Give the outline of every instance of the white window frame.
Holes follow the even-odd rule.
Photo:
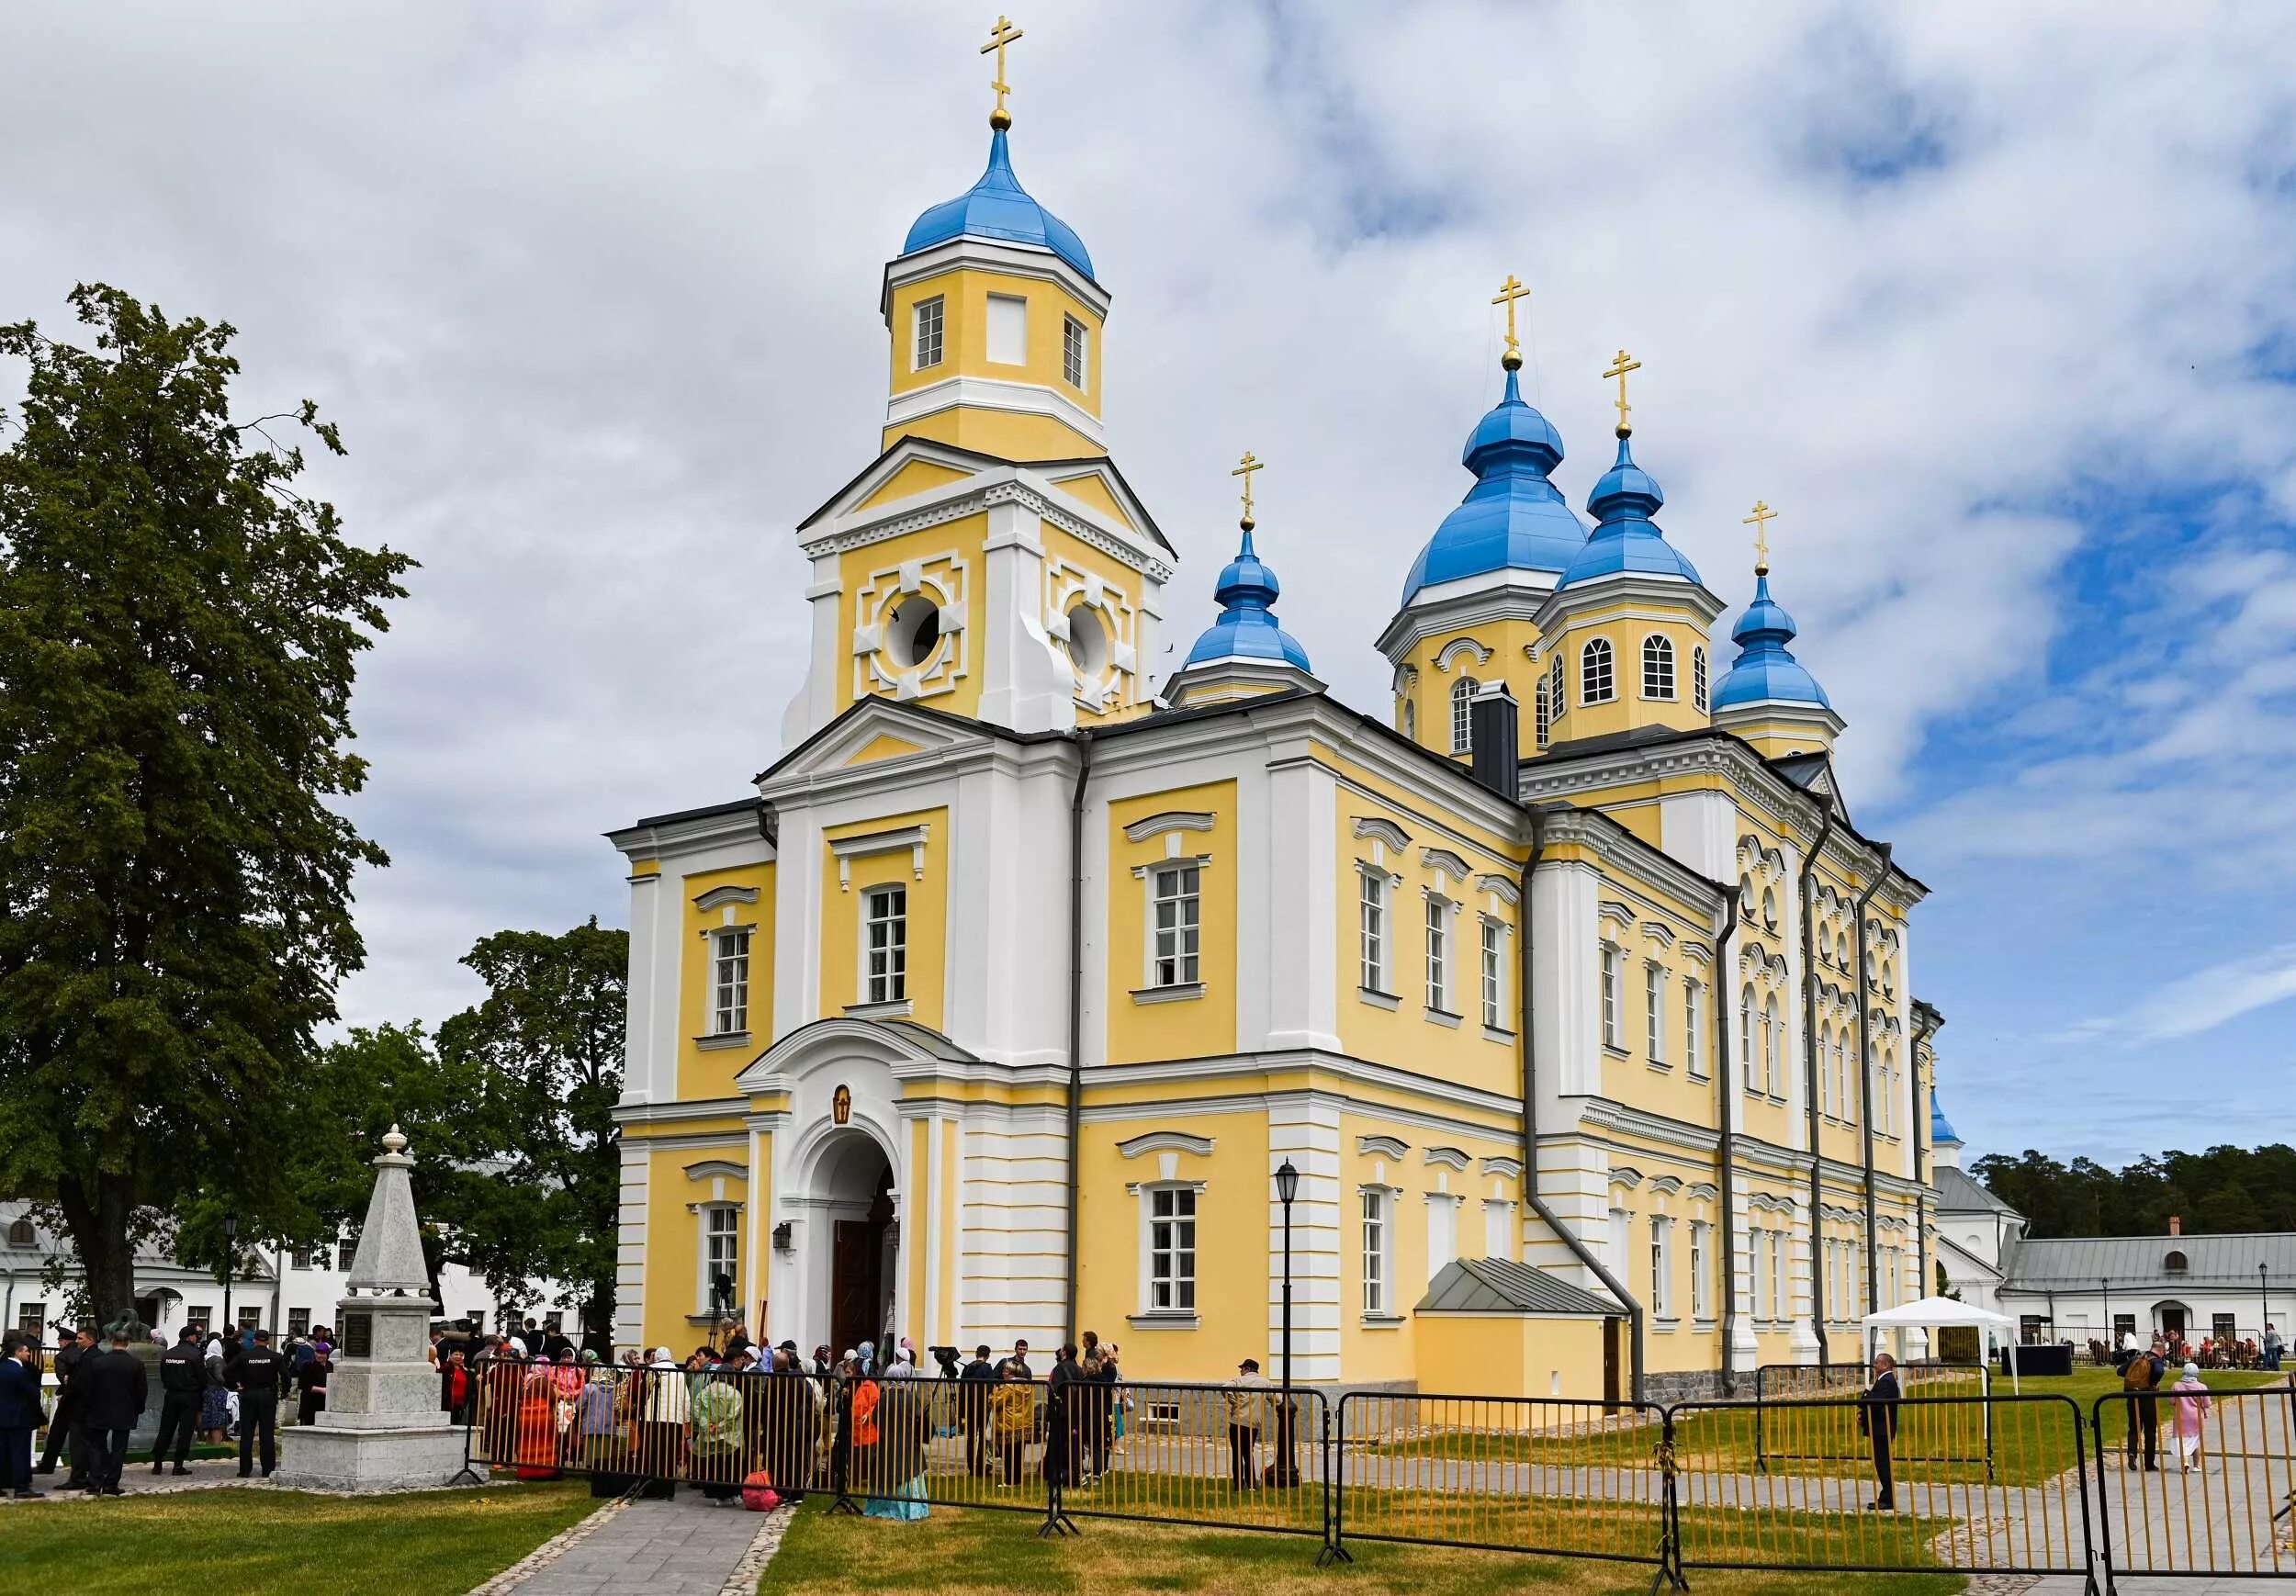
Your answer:
[[[1664,1030],[1665,1004],[1664,995],[1668,972],[1663,966],[1653,961],[1645,961],[1646,1046],[1648,1061],[1653,1067],[1664,1067],[1667,1063]]]
[[[1424,941],[1424,1005],[1429,1011],[1446,1015],[1455,1014],[1450,999],[1452,965],[1451,929],[1456,904],[1431,890],[1425,894]]]
[[[1709,682],[1706,652],[1703,646],[1693,646],[1692,669],[1694,710],[1702,714],[1709,710]]]
[[[1505,1004],[1505,956],[1507,924],[1488,913],[1480,917],[1480,948],[1482,1020],[1486,1028],[1495,1030],[1509,1029]]]
[[[1766,1303],[1763,1288],[1765,1272],[1768,1264],[1765,1239],[1767,1231],[1759,1226],[1749,1228],[1748,1263],[1750,1280],[1749,1312],[1750,1317],[1758,1322],[1768,1322],[1763,1310]]]
[[[1553,727],[1559,728],[1567,708],[1567,698],[1564,660],[1561,652],[1559,648],[1550,666],[1548,675],[1548,691],[1550,722]]]
[[[723,1272],[732,1276],[736,1286],[731,1298],[734,1311],[739,1313],[743,1289],[740,1265],[741,1203],[729,1201],[712,1201],[697,1205],[697,1267],[694,1312],[697,1317],[708,1315],[714,1309],[710,1286],[721,1242],[723,1245]]]
[[[1694,978],[1685,977],[1683,983],[1685,1032],[1684,1062],[1688,1077],[1702,1081],[1708,1077],[1702,1043],[1703,1034],[1702,1011],[1702,983]]]
[[[1401,1317],[1393,1298],[1395,1254],[1394,1222],[1395,1188],[1367,1185],[1359,1191],[1358,1259],[1361,1281],[1361,1313],[1366,1320],[1393,1320]]]
[[[1689,1225],[1690,1268],[1691,1276],[1691,1313],[1695,1321],[1712,1318],[1711,1292],[1706,1272],[1711,1252],[1708,1237],[1711,1227],[1705,1221],[1692,1220]]]
[[[1074,315],[1064,314],[1063,376],[1068,384],[1082,392],[1088,388],[1090,332],[1088,326]]]
[[[1623,950],[1605,941],[1601,947],[1598,970],[1600,1026],[1603,1046],[1616,1051],[1624,1051],[1621,1009],[1623,1006]]]
[[[1426,1274],[1429,1286],[1443,1267],[1458,1257],[1458,1219],[1462,1197],[1460,1194],[1445,1192],[1426,1193],[1427,1213],[1427,1240]]]
[[[913,307],[912,369],[921,371],[941,365],[945,359],[946,317],[945,296],[937,295],[917,300]]]
[[[1674,651],[1672,642],[1662,634],[1650,634],[1644,638],[1642,647],[1642,695],[1645,700],[1658,702],[1673,702],[1677,698],[1674,662]]]
[[[1177,858],[1157,861],[1145,868],[1147,927],[1145,985],[1150,990],[1186,988],[1200,985],[1202,860],[1195,858]],[[1164,925],[1164,910],[1171,906],[1173,924]]]
[[[1551,741],[1552,721],[1548,683],[1543,674],[1536,684],[1534,691],[1535,704],[1535,741],[1536,749],[1545,750]]]
[[[1451,714],[1451,750],[1454,755],[1471,754],[1471,702],[1480,684],[1471,676],[1463,676],[1455,683],[1450,694]]]
[[[986,296],[985,332],[985,353],[987,363],[1009,366],[1026,366],[1028,359],[1030,302],[1027,296],[992,293]],[[1019,337],[1017,348],[1007,341],[1016,329]]]
[[[1514,1203],[1503,1199],[1487,1197],[1484,1201],[1485,1255],[1489,1257],[1515,1261],[1515,1242]]]
[[[1765,997],[1762,1016],[1765,1088],[1771,1097],[1781,1098],[1784,1096],[1784,1031],[1776,995],[1773,993]]]
[[[1763,1087],[1755,1072],[1755,993],[1753,985],[1750,983],[1742,986],[1739,1018],[1740,1067],[1744,1082],[1744,1090],[1748,1095],[1760,1096]]]
[[[1849,1028],[1845,1027],[1835,1032],[1833,1049],[1834,1052],[1833,1066],[1836,1076],[1837,1116],[1844,1124],[1854,1125],[1858,1122],[1857,1104],[1849,1090],[1850,1078],[1846,1043]]]
[[[1140,1313],[1142,1318],[1188,1320],[1196,1319],[1203,1183],[1174,1180],[1145,1183],[1137,1187],[1140,1204]],[[1171,1226],[1164,1247],[1157,1246],[1157,1226]],[[1160,1254],[1169,1267],[1159,1267]]]
[[[1599,636],[1588,640],[1581,651],[1581,704],[1589,706],[1611,702],[1615,699],[1615,668],[1614,651],[1608,640]]]
[[[906,1002],[907,890],[906,883],[891,882],[864,888],[861,896],[859,943],[859,1000],[865,1005]],[[898,894],[898,914],[881,914],[879,905],[892,898]],[[887,931],[883,948],[872,947],[872,932],[882,925]],[[884,955],[883,971],[874,968],[874,956],[881,952]]]
[[[1651,1310],[1654,1317],[1663,1320],[1673,1318],[1671,1232],[1672,1221],[1669,1216],[1655,1213],[1649,1217],[1649,1226],[1651,1275]]]
[[[711,963],[709,989],[711,1003],[708,1035],[733,1036],[746,1034],[752,927],[715,927],[708,931]]]
[[[1785,1232],[1780,1229],[1769,1231],[1772,1321],[1785,1322],[1790,1316],[1787,1287],[1788,1282],[1785,1250]]]
[[[1367,863],[1361,863],[1358,907],[1360,979],[1363,990],[1382,995],[1390,995],[1387,984],[1389,944],[1390,938],[1390,879],[1384,871]]]

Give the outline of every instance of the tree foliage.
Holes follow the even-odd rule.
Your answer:
[[[1997,1154],[1979,1158],[1971,1169],[1993,1192],[2027,1217],[2035,1238],[2164,1235],[2170,1217],[2179,1218],[2186,1233],[2296,1231],[2296,1148],[2276,1143],[2247,1149],[2221,1144],[2200,1154],[2175,1151],[2135,1160],[2116,1171],[2082,1157],[2066,1163],[2032,1149],[2016,1158]]]
[[[298,492],[304,455],[274,442],[271,427],[299,428],[337,454],[341,438],[309,400],[288,415],[231,419],[231,327],[167,317],[117,289],[95,284],[70,296],[94,348],[51,341],[28,321],[0,328],[0,352],[24,362],[25,395],[0,464],[0,1187],[52,1205],[69,1233],[99,1317],[130,1310],[135,1231],[202,1184],[249,1213],[292,1206],[283,1173],[298,1076],[319,1058],[314,1032],[335,1016],[335,983],[365,957],[350,910],[353,871],[388,861],[331,802],[363,786],[365,763],[347,750],[355,657],[372,644],[410,560],[348,543],[332,506]]]

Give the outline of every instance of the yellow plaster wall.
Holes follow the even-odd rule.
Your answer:
[[[684,1166],[713,1159],[747,1164],[747,1140],[736,1133],[721,1146],[652,1149],[648,1160],[644,1323],[647,1346],[668,1346],[680,1357],[706,1338],[706,1328],[690,1322],[698,1309],[700,1218],[690,1206],[712,1200],[713,1181],[688,1179]],[[738,1182],[727,1181],[726,1201],[748,1200]],[[737,1302],[747,1300],[750,1284],[737,1268]]]
[[[1597,605],[1567,616],[1546,647],[1560,653],[1565,662],[1565,712],[1556,727],[1556,740],[1575,741],[1650,726],[1684,730],[1709,724],[1709,716],[1696,709],[1693,701],[1693,650],[1707,648],[1709,686],[1715,680],[1712,653],[1705,629],[1690,612],[1669,613],[1638,603]],[[1673,644],[1675,697],[1670,701],[1648,699],[1642,695],[1641,651],[1644,639],[1654,633],[1667,636]],[[1614,698],[1590,706],[1582,702],[1581,657],[1588,641],[1598,635],[1609,641],[1613,651]]]
[[[965,673],[952,680],[947,691],[927,691],[917,701],[936,710],[969,716],[977,713],[985,664],[982,654],[986,617],[985,543],[988,525],[985,512],[977,513],[853,549],[839,556],[840,629],[836,668],[836,703],[840,712],[854,703],[856,678],[869,684],[868,696],[893,697],[893,691],[861,669],[849,645],[855,627],[879,619],[892,608],[879,598],[898,583],[893,573],[910,559],[927,563],[927,575],[938,576],[948,568],[929,563],[951,555],[964,562],[962,587],[966,629],[963,645]],[[870,613],[864,616],[861,590],[875,578]],[[937,646],[945,651],[958,646],[958,639],[945,635]],[[889,671],[896,669],[890,653],[881,653]]]
[[[1145,794],[1110,804],[1109,822],[1108,1024],[1107,1060],[1111,1063],[1215,1056],[1236,1049],[1236,888],[1239,839],[1235,782],[1222,781]],[[1199,970],[1203,993],[1197,998],[1142,1003],[1131,995],[1148,988],[1148,881],[1134,872],[1168,858],[1174,843],[1182,857],[1205,856],[1209,861],[1199,871]],[[1160,814],[1176,811],[1210,814],[1213,829],[1165,831],[1135,842],[1126,837],[1124,827]]]
[[[1411,649],[1403,662],[1412,673],[1404,691],[1397,696],[1393,725],[1401,729],[1403,702],[1413,705],[1415,740],[1436,752],[1452,755],[1450,695],[1460,678],[1471,676],[1480,685],[1503,680],[1520,707],[1519,747],[1526,757],[1536,748],[1535,689],[1540,668],[1530,656],[1540,636],[1537,628],[1525,619],[1487,620],[1432,635]],[[1437,665],[1436,658],[1460,638],[1469,638],[1491,653],[1484,663],[1465,652],[1455,657],[1447,669]]]
[[[1049,628],[1075,601],[1072,591],[1080,572],[1098,578],[1107,594],[1100,618],[1112,644],[1124,644],[1134,650],[1135,670],[1118,676],[1119,691],[1099,708],[1076,699],[1078,725],[1087,726],[1109,724],[1146,712],[1151,706],[1148,691],[1148,672],[1154,665],[1141,649],[1146,587],[1144,575],[1052,522],[1039,521],[1039,536],[1047,556],[1045,587],[1039,619]],[[1098,487],[1097,479],[1080,479],[1062,486],[1064,491],[1084,486],[1086,480]]]
[[[867,888],[897,883],[906,888],[906,991],[914,1021],[935,1030],[942,1029],[947,914],[948,810],[935,809],[895,814],[824,829],[822,870],[824,873],[820,1011],[830,1016],[861,1001],[861,905]],[[928,826],[922,878],[915,873],[911,849],[855,857],[849,861],[850,885],[838,888],[839,861],[829,845],[839,840],[921,825]]]
[[[1101,316],[1055,282],[960,266],[894,290],[891,310],[890,390],[895,396],[949,378],[961,377],[1039,386],[1057,393],[1098,417],[1105,340]],[[933,437],[1012,460],[1064,458],[1106,453],[1101,445],[1054,419],[972,407],[962,407],[884,429],[886,446],[903,433]],[[1028,302],[1026,359],[1021,365],[992,364],[987,357],[988,298],[992,294],[1020,297]],[[944,298],[943,359],[934,366],[914,369],[914,306],[937,294]],[[1086,387],[1079,390],[1064,379],[1064,320],[1073,315],[1090,331]]]
[[[903,465],[885,483],[863,500],[856,509],[864,510],[897,501],[929,489],[964,479],[967,475],[964,471],[931,461],[911,460]]]
[[[775,865],[771,861],[687,875],[681,882],[683,932],[680,946],[680,1017],[677,1095],[680,1101],[733,1096],[735,1078],[772,1038],[772,1001],[775,947]],[[735,925],[751,925],[748,1033],[754,1045],[704,1049],[698,1044],[713,1022],[712,962],[707,932],[725,924],[725,907],[706,913],[695,908],[694,900],[719,886],[754,887],[760,894],[757,903],[731,905]]]
[[[1429,1315],[1417,1321],[1417,1388],[1431,1393],[1461,1392],[1489,1396],[1600,1399],[1603,1395],[1603,1341],[1605,1321],[1600,1318]]]
[[[846,760],[847,767],[852,767],[884,759],[904,757],[922,751],[918,745],[881,733]]]

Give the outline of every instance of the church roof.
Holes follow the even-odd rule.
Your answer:
[[[1458,1258],[1438,1272],[1415,1307],[1416,1312],[1509,1313],[1615,1317],[1623,1310],[1610,1298],[1538,1269],[1505,1258]]]
[[[1738,659],[1715,687],[1711,702],[1716,711],[1739,704],[1776,702],[1815,704],[1830,709],[1830,703],[1821,687],[1786,646],[1798,633],[1792,616],[1772,599],[1766,574],[1758,575],[1755,598],[1732,631],[1732,639],[1742,646]]]
[[[1932,1184],[1938,1194],[1939,1211],[2000,1213],[2022,1218],[2015,1208],[1981,1183],[1956,1166],[1941,1164],[1935,1167]]]
[[[1089,254],[1076,232],[1038,203],[1021,187],[1011,167],[1007,134],[1002,128],[994,129],[986,169],[974,185],[962,195],[927,208],[909,228],[901,253],[908,255],[962,236],[1046,249],[1091,280],[1097,281]]]
[[[1943,1113],[1936,1092],[1932,1087],[1930,1134],[1932,1146],[1946,1143],[1960,1144],[1960,1140]]]
[[[1222,607],[1219,618],[1200,635],[1185,661],[1187,667],[1228,658],[1281,660],[1306,671],[1311,669],[1305,648],[1278,624],[1271,608],[1281,590],[1274,571],[1256,556],[1249,523],[1243,530],[1239,553],[1221,572],[1215,587],[1215,599]]]
[[[1585,540],[1584,527],[1548,477],[1565,455],[1559,434],[1542,414],[1521,399],[1516,371],[1508,369],[1502,401],[1479,421],[1462,450],[1462,463],[1478,478],[1461,503],[1446,516],[1410,569],[1400,602],[1406,606],[1425,588],[1507,568],[1559,573],[1577,556]]]
[[[2251,1291],[2257,1286],[2259,1264],[2279,1282],[2296,1273],[2296,1231],[2137,1237],[2023,1239],[2010,1260],[2003,1290],[2088,1289],[2109,1278],[2115,1286],[2146,1284],[2169,1291],[2191,1284],[2239,1285]],[[2171,1271],[2167,1263],[2170,1253],[2183,1254],[2184,1270]]]
[[[1663,490],[1633,459],[1628,437],[1621,435],[1615,461],[1590,495],[1587,510],[1598,519],[1598,525],[1562,573],[1557,590],[1620,573],[1675,578],[1695,584],[1700,579],[1693,564],[1666,540],[1661,530],[1649,519],[1663,503]]]

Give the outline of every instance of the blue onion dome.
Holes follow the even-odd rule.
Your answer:
[[[1617,574],[1627,573],[1675,578],[1695,584],[1701,579],[1691,562],[1670,544],[1651,517],[1665,502],[1659,484],[1632,459],[1629,437],[1621,430],[1615,464],[1598,481],[1588,500],[1588,510],[1599,523],[1560,577],[1557,590]]]
[[[1933,1087],[1931,1095],[1931,1113],[1930,1130],[1930,1139],[1932,1146],[1947,1143],[1957,1143],[1961,1141],[1943,1113]]]
[[[1304,647],[1280,627],[1271,609],[1281,589],[1274,571],[1258,558],[1254,546],[1251,525],[1244,526],[1239,552],[1219,575],[1214,595],[1222,613],[1197,641],[1187,658],[1186,666],[1237,658],[1286,661],[1304,671],[1312,669]]]
[[[1767,702],[1800,702],[1832,708],[1823,690],[1787,647],[1798,631],[1792,617],[1772,598],[1765,570],[1758,574],[1754,600],[1731,631],[1741,650],[1731,669],[1716,686],[1711,702],[1716,711],[1737,704]]]
[[[1585,541],[1584,527],[1548,477],[1565,455],[1560,435],[1542,413],[1521,399],[1515,368],[1508,366],[1503,400],[1479,421],[1463,447],[1462,462],[1477,479],[1461,503],[1447,515],[1415,559],[1404,584],[1401,603],[1407,605],[1426,587],[1505,569],[1559,572],[1571,561]]]
[[[1022,188],[1011,168],[1007,130],[997,127],[993,132],[987,167],[981,177],[966,193],[925,210],[910,227],[902,250],[904,256],[963,236],[1038,247],[1051,252],[1096,282],[1091,259],[1076,232],[1040,205]]]

